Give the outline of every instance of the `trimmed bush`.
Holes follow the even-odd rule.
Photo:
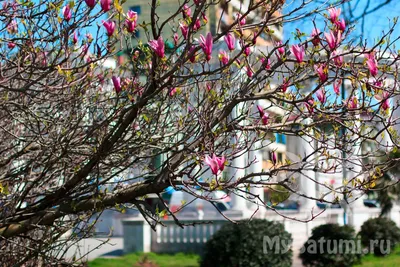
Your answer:
[[[330,266],[334,267],[339,266],[343,267],[352,266],[360,260],[361,254],[361,248],[357,246],[357,242],[355,234],[355,230],[351,227],[346,225],[344,227],[337,224],[325,224],[314,228],[311,236],[304,244],[300,252],[300,258],[305,266],[327,267]]]
[[[390,253],[394,248],[400,241],[400,230],[393,221],[387,218],[381,217],[377,217],[379,218],[370,219],[364,222],[359,233],[363,246],[367,249],[369,253],[373,253],[378,256],[382,256]]]
[[[291,234],[286,231],[281,223],[264,220],[257,219],[250,221],[242,221],[237,224],[227,223],[206,243],[201,263],[201,267],[257,267],[261,266],[288,267],[292,265],[292,254],[291,245],[292,241]]]

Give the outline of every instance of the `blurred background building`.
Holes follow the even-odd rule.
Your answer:
[[[260,195],[260,199],[273,206],[282,214],[303,219],[309,218],[326,208],[326,212],[312,222],[306,224],[288,220],[270,210],[263,208],[259,210],[255,217],[284,221],[287,230],[292,233],[295,242],[294,246],[300,246],[310,234],[310,230],[317,225],[329,222],[338,223],[351,222],[357,229],[366,219],[379,215],[378,205],[370,201],[365,205],[364,197],[356,201],[344,213],[342,204],[333,205],[321,203],[316,200],[332,188],[341,184],[351,174],[347,173],[323,174],[308,170],[295,177],[294,185],[299,193],[309,196],[314,199],[300,197],[294,194],[289,194],[281,188],[261,187],[254,189],[256,193]],[[151,240],[146,239],[140,248],[145,250],[143,244],[147,243],[146,248],[153,251],[160,252],[164,249],[171,249],[171,245],[168,240],[180,236],[189,235],[191,230],[183,233],[172,221],[169,225],[171,231],[163,229],[159,225],[157,233],[150,233],[144,223],[131,216],[139,215],[134,212],[123,214],[106,211],[97,223],[99,232],[105,232],[112,227],[114,235],[123,235],[124,231],[137,231],[132,228],[139,229],[141,235],[148,236]],[[271,151],[275,151],[279,164],[289,160],[298,160],[302,156],[312,154],[317,146],[316,142],[311,139],[294,137],[276,133],[275,142],[264,149],[253,151],[249,157],[257,158],[257,162],[250,167],[250,172],[259,172],[263,169],[268,169],[272,168],[271,157]],[[214,36],[226,28],[237,18],[237,14],[245,13],[250,0],[232,0],[230,1],[221,1],[209,8],[206,15],[209,21],[196,35],[211,32]],[[234,219],[249,218],[257,209],[257,205],[240,196],[232,194],[228,197],[223,197],[223,192],[218,192],[220,200],[214,203],[223,212]],[[203,220],[210,219],[218,221],[223,219],[211,204],[195,200],[192,205],[181,211],[177,216],[184,220]],[[280,12],[273,12],[272,19],[276,18],[277,23],[270,28],[272,34],[262,34],[257,40],[253,53],[257,55],[258,51],[264,51],[283,39],[283,28],[279,20]],[[140,22],[150,23],[151,5],[148,0],[127,0],[123,6],[124,12],[131,10],[138,14]],[[164,195],[172,210],[178,209],[181,203],[191,201],[192,197],[170,187]],[[160,21],[164,21],[173,15],[179,7],[177,0],[161,0],[156,10]],[[174,25],[168,25],[163,28],[162,33],[166,46],[173,45],[172,35],[176,32],[181,33],[176,27],[178,20]],[[246,24],[258,23],[264,19],[268,6],[256,13],[250,13],[247,17]],[[135,32],[136,42],[146,43],[153,38],[146,35],[145,30],[141,29]],[[285,110],[275,107],[268,110],[270,117],[285,116]],[[201,243],[209,237],[213,230],[207,226],[205,232],[191,233],[197,236],[201,236]],[[244,166],[250,155],[245,155],[232,163],[238,166]],[[376,149],[373,144],[360,144],[360,152]],[[235,171],[231,173],[227,170],[222,175],[234,175],[238,178],[243,176],[244,172]],[[394,209],[393,215],[396,222],[400,223],[399,209]],[[160,166],[162,162],[162,157],[154,159],[154,166]],[[255,103],[265,107],[271,105],[265,100]],[[253,36],[253,30],[244,30],[244,35]],[[351,86],[344,84],[343,92],[349,91]],[[278,80],[271,82],[271,87],[279,85]],[[132,250],[132,242],[127,245],[126,251]],[[287,176],[273,178],[278,180],[287,178]],[[214,51],[218,51],[219,45],[215,44]],[[330,194],[327,198],[333,200],[334,195]],[[331,125],[327,125],[323,130],[328,130]],[[175,244],[177,251],[182,247]],[[194,12],[193,4],[190,11]],[[167,241],[163,242],[164,234]],[[280,3],[283,1],[276,1],[272,3]],[[307,86],[312,89],[312,83]],[[177,18],[182,18],[180,13]],[[130,172],[135,174],[135,169]]]

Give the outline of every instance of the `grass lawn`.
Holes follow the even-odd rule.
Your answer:
[[[149,253],[133,253],[121,257],[113,258],[99,258],[89,262],[89,267],[163,267],[199,267],[199,255],[178,253],[174,255]],[[367,255],[362,257],[362,263],[353,267],[395,267],[400,266],[400,245],[389,256],[383,257],[377,257],[373,255]],[[147,264],[140,264],[146,256],[147,258]],[[151,261],[154,264],[150,264]]]
[[[356,267],[395,267],[400,266],[400,247],[397,247],[391,254],[385,257],[377,257],[373,255],[369,255],[362,257],[362,263],[359,265],[354,266]]]
[[[115,258],[99,258],[89,262],[89,267],[134,267],[136,266],[145,267],[149,266],[150,267],[156,266],[161,267],[199,267],[199,255],[187,254],[180,253],[173,255],[164,254],[146,253],[133,253],[121,257]],[[138,264],[138,262],[143,260],[147,256],[148,262],[150,261],[157,265],[143,264]]]

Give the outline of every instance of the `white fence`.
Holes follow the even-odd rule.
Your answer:
[[[163,223],[166,226],[156,225],[156,231],[151,230],[150,226],[141,218],[136,217],[123,220],[124,250],[125,253],[137,251],[164,253],[191,252],[201,254],[203,249],[204,245],[217,230],[224,224],[229,222],[225,220],[221,219],[212,220],[212,224],[209,220],[187,219],[182,219],[180,222],[187,225],[183,229],[177,225],[173,220],[164,220]],[[301,222],[296,220],[286,219],[272,212],[266,212],[263,217],[269,220],[278,221],[284,224],[286,230],[292,234],[293,240],[292,247],[295,254],[301,247],[310,235],[313,228],[319,225],[329,223],[334,223],[343,224],[343,209],[331,209],[326,211],[312,221],[307,223]],[[363,223],[367,219],[379,216],[379,209],[375,208],[367,208],[356,211],[358,219],[355,224],[356,232]],[[310,216],[310,212],[292,212],[287,216],[301,220]],[[392,212],[391,218],[398,224],[400,224],[399,210],[397,209]]]
[[[174,221],[165,221],[163,222],[166,226],[157,225],[156,230],[151,232],[151,251],[158,253],[169,253],[186,252],[201,253],[204,245],[208,241],[212,235],[220,229],[223,224],[228,222],[225,220],[215,220],[211,223],[205,220],[196,220],[194,226],[187,226],[182,228],[176,225]],[[192,224],[194,221],[179,221],[183,224]]]

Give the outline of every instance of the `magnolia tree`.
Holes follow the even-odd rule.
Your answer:
[[[216,22],[217,30],[211,34],[207,11],[220,3],[212,1],[182,1],[166,20],[160,20],[158,1],[148,2],[151,7],[150,21],[145,22],[134,11],[124,12],[119,1],[4,1],[0,10],[1,32],[0,102],[1,108],[0,133],[1,261],[16,265],[65,262],[65,250],[80,238],[89,236],[94,225],[81,223],[107,208],[137,208],[153,227],[166,215],[179,225],[184,226],[160,196],[167,187],[171,186],[208,201],[207,193],[222,189],[230,196],[236,195],[256,204],[260,210],[268,209],[278,212],[258,193],[253,193],[252,187],[278,188],[302,198],[328,202],[353,201],[369,190],[373,190],[377,179],[395,165],[396,159],[389,155],[399,144],[396,128],[398,119],[394,114],[397,108],[397,52],[392,49],[391,28],[376,44],[360,45],[347,38],[349,30],[336,7],[326,5],[314,10],[316,16],[325,17],[325,26],[306,33],[298,31],[290,46],[287,40],[271,42],[271,46],[259,45],[259,38],[274,40],[272,26],[303,18],[281,12],[284,1],[252,0],[226,24]],[[272,148],[269,167],[255,170],[250,167],[263,160],[249,156],[254,149],[268,149],[274,142],[273,133],[279,133],[315,144],[299,155],[280,161]],[[297,190],[298,175],[315,172],[332,175],[346,171],[348,175],[342,184],[327,185],[307,176],[300,177],[327,189],[325,195],[311,196]],[[107,59],[114,58],[119,51],[126,51],[125,62],[114,68],[107,68]],[[144,201],[149,194],[157,195],[164,207],[156,210]],[[375,144],[380,150],[364,151],[357,149],[365,143]],[[154,164],[154,159],[162,154],[164,159],[161,164]],[[246,164],[237,165],[239,157],[246,157]],[[299,11],[308,4],[304,2],[293,10]],[[138,29],[146,34],[137,41]],[[74,234],[64,234],[75,227]]]

